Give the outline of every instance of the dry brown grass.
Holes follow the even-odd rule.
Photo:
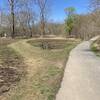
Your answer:
[[[39,40],[33,39],[30,40],[21,40],[10,45],[8,47],[12,49],[18,53],[18,54],[22,56],[24,62],[27,66],[25,70],[27,71],[27,75],[20,81],[16,87],[17,88],[12,89],[9,94],[5,96],[5,100],[54,100],[55,98],[55,96],[60,86],[60,83],[63,76],[64,67],[70,51],[73,48],[80,42],[75,40],[57,39],[44,39],[47,41],[55,46],[61,46],[60,49],[56,48],[57,49],[44,50],[39,47],[39,45],[42,40],[45,41],[42,39],[37,39]]]
[[[0,100],[2,100],[4,98],[3,94],[4,96],[6,92],[10,91],[13,86],[14,86],[21,80],[22,76],[26,75],[25,74],[25,69],[24,71],[25,65],[23,62],[23,58],[16,52],[12,49],[8,47],[8,45],[17,41],[18,40],[15,40],[3,38],[1,39],[0,37]]]

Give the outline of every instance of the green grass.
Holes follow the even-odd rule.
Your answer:
[[[36,76],[37,76],[33,81],[33,88],[39,91],[41,95],[42,94],[44,98],[44,99],[49,100],[54,100],[56,94],[59,87],[59,83],[60,83],[63,70],[58,68],[57,67],[52,65],[53,66],[48,66],[48,68],[42,69],[38,72]],[[41,72],[41,76],[40,74]],[[41,98],[40,100],[42,100]]]

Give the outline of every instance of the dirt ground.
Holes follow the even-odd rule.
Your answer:
[[[24,70],[23,70],[25,66],[25,65],[22,60],[24,59],[12,49],[8,47],[8,45],[17,41],[18,40],[13,40],[9,38],[9,39],[4,38],[0,38],[0,100],[2,100],[1,97],[2,99],[4,95],[9,91],[10,91],[11,87],[16,86],[16,85],[21,79],[25,74]]]
[[[38,41],[35,39],[14,40],[10,39],[0,39],[0,64],[1,68],[0,73],[4,73],[0,75],[4,77],[5,78],[1,78],[1,81],[3,81],[6,87],[6,88],[3,93],[2,91],[3,94],[0,99],[1,100],[44,100],[54,100],[55,98],[55,96],[60,86],[61,78],[62,80],[63,74],[64,66],[69,54],[70,50],[76,46],[79,41],[71,40],[67,40],[60,39],[60,41],[57,37],[57,39],[50,39],[49,43],[51,44],[49,45],[58,43],[58,45],[53,45],[54,49],[48,50],[44,50],[41,48],[37,46],[41,40],[40,38]],[[61,45],[60,49],[55,49],[55,46],[59,47],[59,44]],[[55,41],[51,43],[51,41]],[[48,39],[46,39],[47,40],[48,42]]]

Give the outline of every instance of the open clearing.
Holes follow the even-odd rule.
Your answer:
[[[70,51],[72,49],[79,43],[79,39],[78,41],[72,39],[68,39],[68,40],[56,38],[57,39],[35,39],[13,40],[9,39],[9,40],[4,39],[0,39],[0,67],[2,68],[6,68],[4,67],[11,68],[13,71],[14,69],[13,76],[9,71],[9,77],[5,76],[4,78],[6,79],[6,77],[9,78],[13,79],[14,83],[12,82],[10,82],[9,88],[7,93],[3,93],[0,97],[0,100],[54,100],[55,98],[55,96],[60,86],[60,83],[63,76],[63,72],[65,65],[67,59]],[[46,42],[48,42],[50,48],[45,50],[41,48],[41,43],[45,41]],[[15,77],[16,75],[16,78],[12,78]]]

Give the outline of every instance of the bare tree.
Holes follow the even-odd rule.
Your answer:
[[[17,17],[20,25],[20,28],[22,28],[25,34],[27,34],[29,37],[32,37],[33,36],[32,27],[34,26],[34,23],[36,21],[36,14],[33,7],[32,6],[34,2],[32,2],[32,0],[19,0],[20,1],[20,8],[16,18]],[[27,33],[28,33],[28,34]]]
[[[33,35],[33,33],[32,29],[34,25],[36,18],[35,12],[34,14],[32,11],[28,10],[20,10],[22,11],[18,12],[18,16],[17,19],[18,17],[19,27],[23,30],[21,31],[25,34],[24,35],[26,34],[30,37],[34,36]],[[27,34],[27,33],[28,33],[29,34]]]
[[[11,28],[12,30],[11,37],[14,38],[15,36],[15,18],[14,5],[14,0],[8,0],[10,7],[11,16],[12,22]]]
[[[93,11],[100,10],[100,0],[90,0],[90,7],[91,7]]]
[[[39,7],[40,11],[40,17],[41,29],[41,36],[44,36],[45,34],[45,26],[46,20],[45,16],[46,12],[46,7],[48,0],[37,0],[37,3]]]

